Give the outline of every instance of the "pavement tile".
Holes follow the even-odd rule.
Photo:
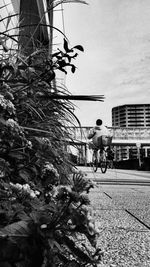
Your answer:
[[[148,231],[148,229],[137,220],[125,211],[123,210],[109,210],[105,209],[107,210],[96,210],[94,214],[95,216],[96,224],[100,231],[107,228],[116,230],[117,229],[124,229],[130,231]]]
[[[123,267],[150,267],[150,231],[146,232],[141,232],[112,229],[104,229],[106,230],[102,231],[98,241],[99,245],[104,251],[104,255],[102,263],[103,265],[101,266],[110,267],[116,266]]]
[[[132,209],[128,208],[128,209],[131,213],[145,224],[150,228],[150,208],[146,209],[146,207],[145,207],[141,209]]]
[[[140,180],[139,172],[133,176],[133,171],[131,171],[131,176],[127,175],[129,171],[120,171],[108,172],[105,175],[101,175],[100,173],[96,173],[95,178],[99,183],[100,179],[114,179],[116,184],[98,184],[95,188],[91,190],[90,195],[91,204],[94,210],[95,224],[99,228],[100,234],[98,241],[98,245],[104,252],[103,261],[97,266],[100,267],[150,267],[150,229],[149,231],[150,223],[150,186],[145,186],[129,184],[117,185],[116,179],[132,179]],[[144,177],[150,178],[150,173],[146,175],[144,171]],[[90,178],[90,171],[87,176]],[[148,226],[147,228],[144,223]]]
[[[150,195],[148,196],[139,194],[133,195],[135,194],[128,194],[124,195],[120,194],[120,196],[118,193],[117,195],[112,197],[114,203],[117,205],[121,206],[122,208],[129,209],[127,208],[134,209],[142,209],[143,207],[147,209],[149,208],[150,210]]]
[[[101,186],[96,188],[91,191],[90,196],[91,204],[94,210],[95,224],[99,228],[100,234],[98,241],[98,245],[103,249],[104,253],[103,261],[97,267],[150,267],[150,231],[147,227],[142,224],[135,218],[125,211],[126,209],[132,213],[135,216],[143,221],[148,223],[150,220],[149,190],[143,190],[142,187],[137,188],[137,187],[126,186],[122,187],[110,186]]]
[[[117,207],[115,208],[125,209],[132,213],[132,214],[144,223],[149,227],[150,227],[150,191],[149,187],[148,190],[144,191],[142,188],[140,189],[131,188],[128,190],[123,191],[123,189],[118,190],[117,193],[118,194],[111,189],[104,190],[112,197],[112,202],[113,202],[112,206],[113,208],[113,204]]]
[[[116,207],[115,203],[102,192],[99,191],[97,192],[90,193],[89,198],[94,209],[94,210],[97,209],[108,209],[112,210],[113,208],[113,211]]]

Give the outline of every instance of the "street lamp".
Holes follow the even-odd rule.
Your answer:
[[[141,158],[140,153],[141,143],[139,142],[136,143],[138,157],[139,165],[140,168],[141,166]]]

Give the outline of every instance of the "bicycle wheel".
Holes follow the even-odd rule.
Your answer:
[[[107,170],[107,161],[105,160],[103,161],[101,161],[100,166],[102,174],[103,172],[104,174]]]
[[[92,158],[92,163],[93,171],[96,172],[98,168],[98,160],[94,152]]]
[[[104,149],[102,152],[101,150],[101,159],[100,164],[101,172],[104,173],[107,171],[107,164],[106,153]]]

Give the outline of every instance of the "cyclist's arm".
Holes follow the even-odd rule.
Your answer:
[[[93,138],[96,133],[94,129],[90,130],[90,131],[87,137],[89,139]]]

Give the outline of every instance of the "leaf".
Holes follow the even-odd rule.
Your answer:
[[[72,73],[74,73],[76,69],[76,68],[73,64],[71,69]]]
[[[53,71],[50,72],[49,81],[50,81],[54,80],[56,75],[55,76],[55,72]]]
[[[53,52],[52,57],[56,57],[61,58],[57,56],[60,55],[61,52],[60,51],[55,53],[54,54]]]
[[[52,1],[51,6],[52,4],[52,8],[56,7],[61,4],[64,3],[76,3],[87,4],[87,2],[82,0],[61,0],[57,1]]]
[[[29,67],[28,70],[28,77],[30,78],[35,76],[36,74],[35,69],[33,67]]]
[[[58,68],[58,69],[66,74],[67,74],[67,71],[66,70],[62,68]]]
[[[26,81],[28,79],[26,74],[25,71],[20,69],[19,72],[20,70],[21,77],[25,79]]]
[[[32,172],[35,177],[37,177],[37,176],[39,173],[37,168],[35,167],[37,166],[34,166],[27,168]]]
[[[4,42],[0,41],[0,45],[2,45],[4,51],[6,54],[9,50],[9,49]]]
[[[59,243],[55,240],[51,238],[49,238],[48,241],[49,245],[51,249],[54,249],[55,246],[59,251],[63,252],[61,247]]]
[[[2,229],[1,228],[1,232],[0,234],[3,234],[7,236],[7,237],[11,237],[15,239],[17,237],[28,237],[30,233],[30,230],[28,226],[28,222],[22,221],[18,221],[20,222],[16,222],[7,226]]]
[[[75,45],[77,46],[72,47],[79,50],[83,52],[84,52],[84,48],[80,45]]]
[[[104,96],[102,95],[71,95],[63,94],[59,95],[61,94],[52,93],[51,95],[45,97],[48,99],[61,99],[68,100],[72,100],[76,101],[74,100],[89,101],[102,101],[103,103],[104,99]],[[59,69],[62,71],[65,71],[63,72],[67,73],[64,69],[58,68]],[[71,110],[68,111],[71,112]]]
[[[63,240],[64,242],[73,253],[75,255],[76,255],[78,259],[85,263],[93,263],[94,261],[92,257],[89,256],[91,255],[88,255],[82,251],[79,247],[76,246],[75,242],[68,237],[67,236],[63,236]]]
[[[89,205],[90,203],[90,201],[87,195],[83,194],[80,195],[80,200],[83,206],[84,205]]]
[[[61,68],[66,66],[67,65],[65,60],[62,60],[58,62],[58,63]]]
[[[31,176],[30,172],[24,169],[23,169],[19,171],[19,175],[25,182],[29,182],[31,180]]]
[[[26,154],[22,152],[17,151],[15,152],[16,151],[13,151],[9,152],[8,156],[12,158],[14,158],[20,160],[26,159],[28,157],[27,154]]]
[[[68,44],[68,43],[64,37],[64,48],[67,53],[69,51]]]
[[[88,181],[83,178],[82,174],[74,174],[73,177],[73,189],[72,187],[73,191],[79,192],[82,192],[86,190],[88,183]]]

